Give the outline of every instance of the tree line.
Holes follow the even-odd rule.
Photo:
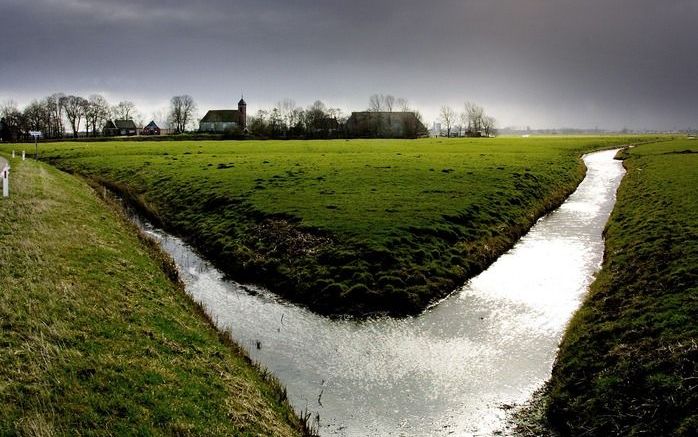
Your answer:
[[[12,100],[0,105],[0,140],[9,141],[28,139],[30,131],[41,131],[46,139],[58,139],[71,136],[76,138],[80,135],[94,137],[102,135],[105,124],[110,120],[133,120],[138,127],[143,126],[143,118],[132,101],[125,100],[111,105],[104,96],[97,94],[86,97],[57,93],[38,100],[34,100],[21,111]],[[304,108],[288,97],[269,109],[260,109],[247,119],[247,132],[237,131],[228,133],[235,137],[248,134],[264,138],[346,138],[345,126],[348,116],[339,108],[329,106],[319,100]],[[439,117],[447,136],[490,136],[496,134],[495,119],[486,114],[483,107],[471,102],[466,102],[461,113],[448,106],[441,107]],[[164,119],[175,134],[183,133],[196,128],[197,105],[190,95],[172,96],[167,114],[155,113],[153,119]],[[414,114],[419,123],[423,123],[422,116],[418,111],[411,108],[407,99],[387,94],[374,94],[369,97],[366,111],[376,113],[410,112]]]
[[[486,114],[483,107],[473,102],[465,102],[463,112],[458,112],[451,107],[446,105],[441,107],[440,112],[440,120],[443,125],[442,128],[446,130],[447,136],[462,136],[479,137],[483,136],[488,137],[496,134],[496,122],[495,118]]]
[[[252,116],[248,117],[247,125],[250,132],[258,136],[273,138],[329,138],[341,136],[341,129],[347,118],[340,108],[329,107],[319,99],[305,108],[300,106],[292,99],[284,99],[269,109],[260,109]]]
[[[22,111],[14,101],[8,101],[0,104],[0,140],[11,141],[29,138],[29,131],[41,131],[45,139],[59,139],[68,136],[67,126],[70,130],[69,135],[77,139],[81,131],[87,137],[96,137],[102,135],[104,126],[108,120],[133,120],[137,126],[143,126],[143,119],[133,102],[126,100],[111,105],[104,96],[96,94],[86,97],[56,93],[41,99],[32,101]],[[167,121],[175,133],[183,133],[191,126],[195,118],[197,106],[190,95],[172,96],[167,115]]]
[[[269,138],[346,138],[345,126],[350,114],[345,114],[340,108],[328,106],[319,99],[305,108],[296,104],[295,100],[286,98],[271,108],[258,110],[253,116],[248,117],[248,125],[249,132],[257,136]],[[411,108],[407,99],[390,95],[376,94],[369,97],[367,112],[412,112],[421,123],[422,117],[418,111]]]

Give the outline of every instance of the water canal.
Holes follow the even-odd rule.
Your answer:
[[[489,268],[446,299],[419,316],[403,319],[383,318],[361,321],[330,319],[283,301],[265,290],[232,282],[177,238],[145,224],[146,231],[155,237],[178,264],[190,295],[203,304],[220,329],[230,331],[235,339],[249,350],[251,357],[272,371],[288,389],[289,398],[297,409],[320,414],[320,434],[329,436],[400,435],[490,435],[504,427],[505,405],[524,402],[548,379],[560,337],[601,264],[604,247],[602,232],[615,201],[615,192],[625,172],[620,161],[612,159],[617,151],[605,151],[586,155],[587,177],[560,208],[538,221],[528,234]]]

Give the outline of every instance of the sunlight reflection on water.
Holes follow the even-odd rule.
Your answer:
[[[331,320],[285,302],[257,287],[245,287],[223,279],[221,274],[177,239],[145,225],[181,267],[188,292],[205,306],[220,328],[229,330],[237,341],[249,350],[251,357],[273,371],[287,388],[294,407],[320,413],[322,435],[489,435],[502,428],[505,414],[501,405],[524,402],[549,376],[560,335],[600,266],[603,252],[602,232],[615,200],[615,192],[624,172],[620,162],[613,160],[615,150],[586,155],[587,176],[574,194],[556,211],[540,220],[531,231],[489,268],[443,302],[418,317],[399,319],[382,318],[365,321]]]

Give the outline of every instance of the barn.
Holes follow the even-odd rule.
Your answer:
[[[138,134],[138,128],[133,120],[108,120],[105,125],[103,129],[103,136],[134,136]]]
[[[413,112],[380,112],[367,111],[363,112],[352,112],[351,116],[346,123],[346,132],[349,137],[376,138],[414,138],[428,134],[426,128]]]

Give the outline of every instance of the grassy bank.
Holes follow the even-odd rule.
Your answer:
[[[637,137],[557,137],[549,138],[455,139],[347,141],[190,142],[152,143],[67,143],[42,145],[42,156],[61,168],[86,175],[124,193],[165,228],[185,238],[234,278],[261,283],[274,291],[323,313],[358,314],[379,311],[401,314],[418,312],[487,266],[525,233],[539,216],[560,204],[585,175],[579,155],[585,151],[643,140]]]
[[[105,203],[99,200],[86,184],[45,164],[13,159],[11,198],[0,200],[0,379],[0,435],[300,435],[300,424],[277,383],[254,368],[229,340],[218,334],[186,294],[165,275],[156,249],[139,238],[133,228]]]
[[[611,435],[698,435],[698,229],[698,143],[694,140],[676,140],[671,142],[640,146],[627,152],[625,163],[628,172],[619,190],[617,203],[607,228],[605,262],[582,307],[571,321],[562,343],[544,401],[547,418],[552,427],[564,435],[606,436]]]

